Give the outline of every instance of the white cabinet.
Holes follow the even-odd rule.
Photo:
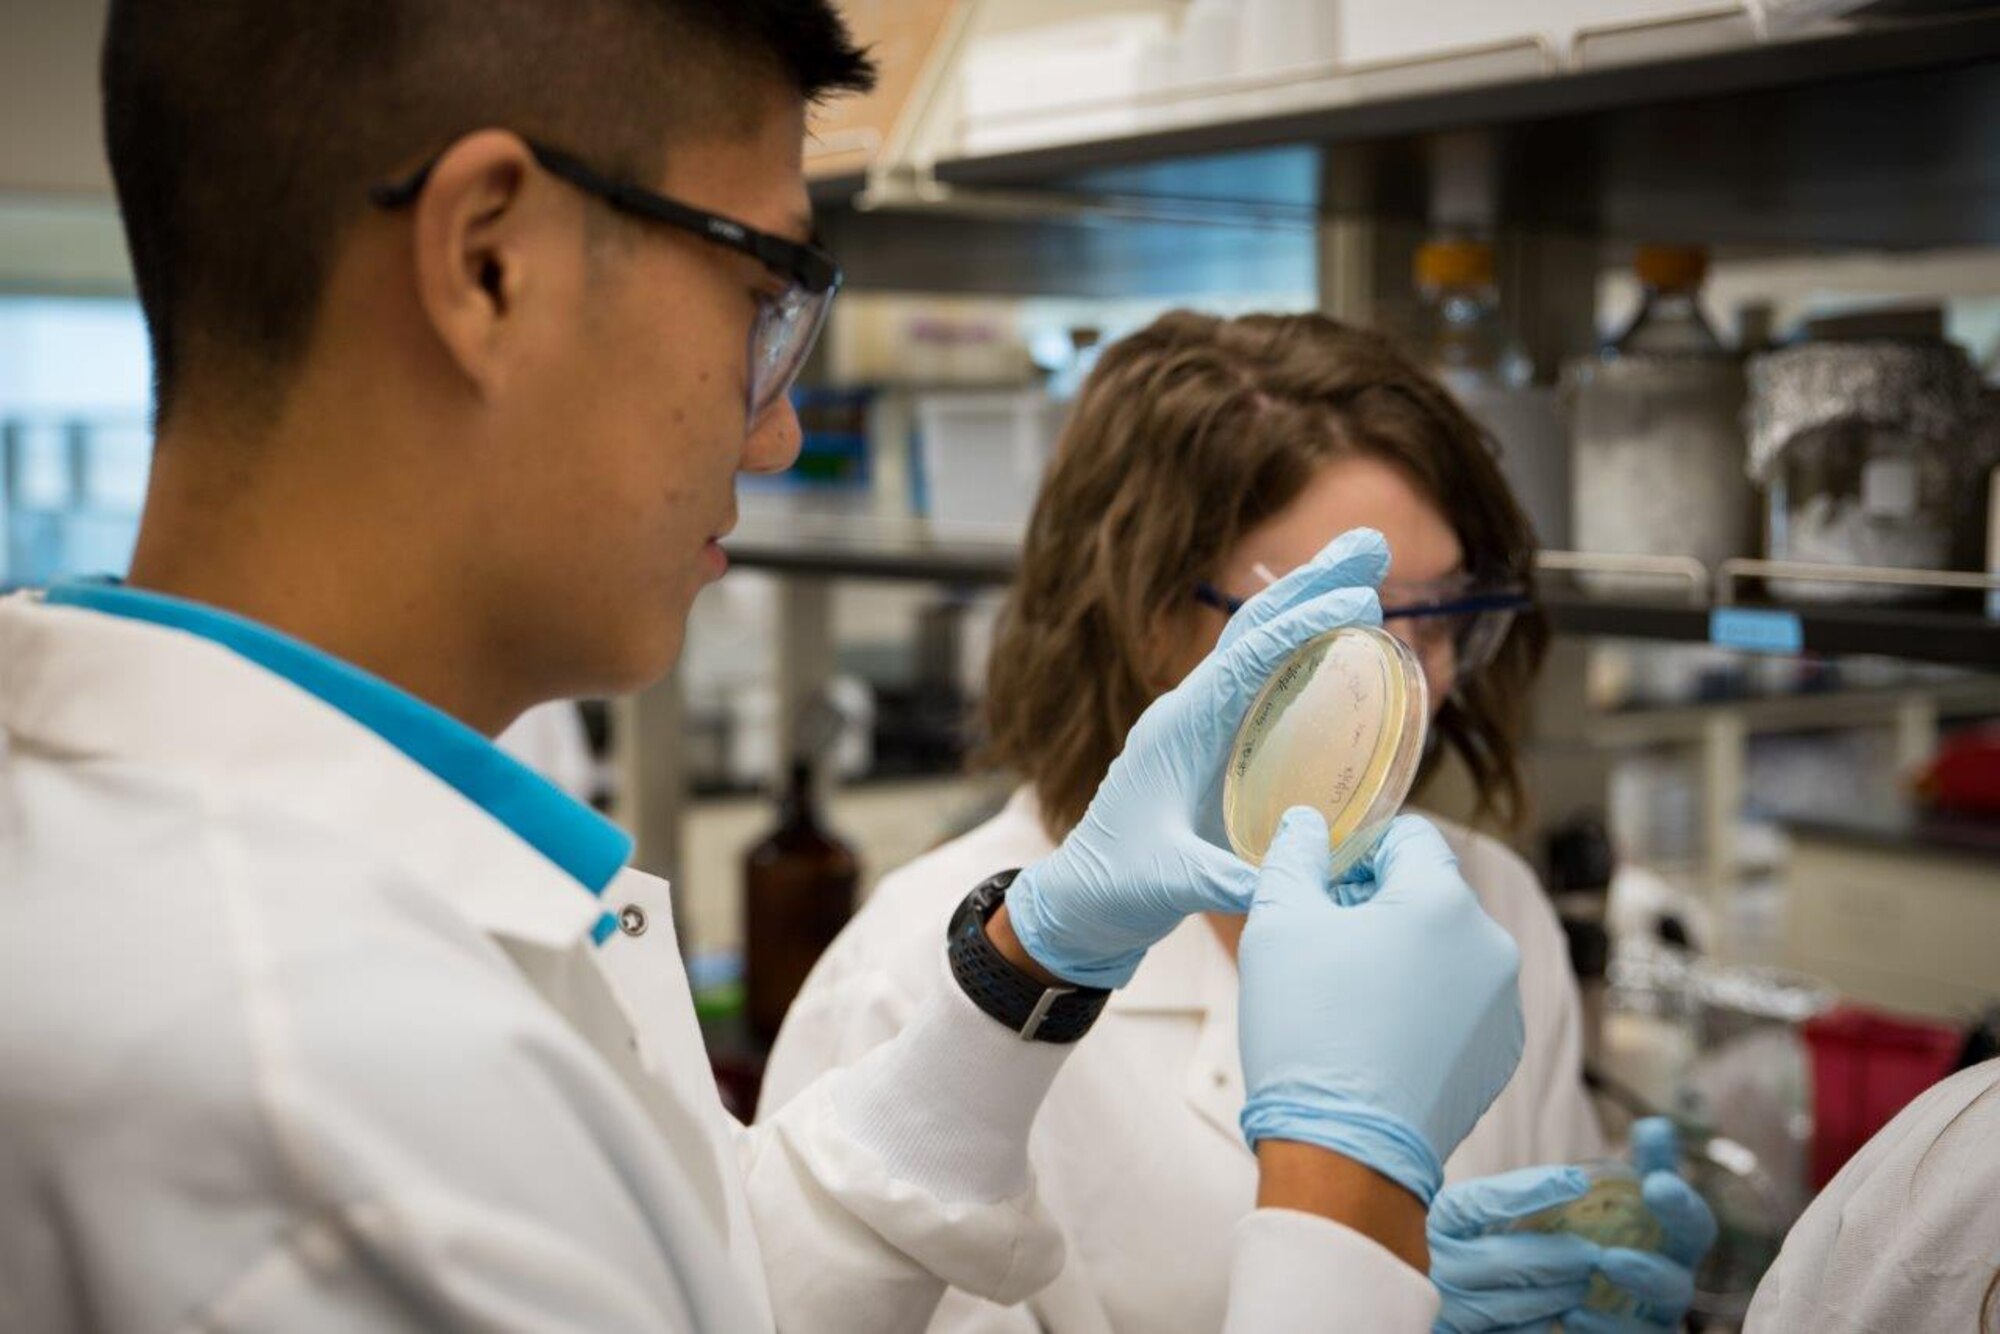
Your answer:
[[[1558,52],[1567,52],[1581,33],[1606,29],[1705,18],[1751,17],[1752,5],[1746,0],[1430,0],[1418,5],[1404,0],[1340,0],[1339,55],[1344,64],[1359,65],[1423,58],[1452,50],[1525,40],[1541,40]]]
[[[2000,860],[1965,853],[1870,846],[1856,840],[1798,832],[1788,874],[1787,965],[1825,979],[1847,996],[1873,1006],[1957,1020],[2000,1000]]]

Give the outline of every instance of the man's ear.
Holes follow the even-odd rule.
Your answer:
[[[445,351],[479,395],[493,394],[504,385],[510,360],[510,334],[520,326],[521,305],[547,276],[537,270],[551,261],[543,241],[551,205],[546,189],[536,189],[537,175],[531,151],[518,136],[503,130],[482,130],[458,140],[438,159],[414,207],[413,258],[419,304]]]

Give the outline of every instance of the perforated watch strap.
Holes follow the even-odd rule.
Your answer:
[[[1018,869],[1001,872],[973,889],[956,911],[948,929],[948,956],[954,977],[965,994],[985,1013],[1026,1040],[1063,1044],[1076,1042],[1093,1026],[1110,995],[1109,990],[1083,987],[1047,987],[1009,962],[987,937],[986,923],[1002,904]]]

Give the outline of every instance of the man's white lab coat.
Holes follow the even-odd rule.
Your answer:
[[[0,1329],[30,1331],[690,1330],[885,1331],[923,1328],[945,1284],[1019,1301],[1059,1269],[1061,1244],[1035,1193],[1023,1153],[1027,1128],[1066,1050],[1016,1040],[942,984],[928,994],[905,1035],[844,1076],[814,1085],[775,1124],[745,1132],[720,1110],[671,930],[668,886],[627,869],[598,900],[496,819],[349,716],[207,638],[22,596],[0,602]],[[1265,1210],[1243,1227],[1236,1252],[1244,1329],[1304,1328],[1338,1305],[1348,1328],[1427,1329],[1436,1299],[1423,1279],[1365,1239],[1325,1221]]]
[[[1069,1245],[1062,1280],[1023,1308],[1007,1311],[958,1291],[947,1296],[931,1329],[956,1333],[1045,1330],[1063,1334],[1132,1329],[1154,1334],[1212,1334],[1222,1327],[1232,1279],[1228,1236],[1254,1206],[1258,1171],[1237,1123],[1245,1096],[1239,1064],[1236,965],[1205,920],[1191,919],[1152,950],[1054,1084],[1032,1138],[1032,1164]],[[767,1073],[763,1096],[767,1116],[827,1070],[855,1061],[901,1032],[923,995],[926,945],[956,903],[946,886],[1041,860],[1052,848],[1031,792],[1023,788],[994,819],[887,878],[811,975],[784,1026]],[[1589,1159],[1604,1152],[1601,1132],[1581,1082],[1580,1006],[1564,939],[1546,895],[1524,862],[1492,839],[1440,823],[1484,909],[1519,943],[1526,1047],[1513,1079],[1445,1166],[1452,1183],[1524,1166]]]

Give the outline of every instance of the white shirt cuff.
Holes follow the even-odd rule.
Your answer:
[[[1319,1329],[1386,1334],[1424,1334],[1432,1328],[1441,1301],[1430,1279],[1366,1236],[1330,1220],[1300,1211],[1259,1208],[1236,1226],[1226,1334],[1273,1330],[1304,1331]]]
[[[1019,1303],[1057,1277],[1066,1252],[1059,1228],[1039,1200],[1027,1154],[1028,1131],[1071,1047],[1023,1040],[973,1006],[944,969],[940,951],[941,983],[899,1035],[856,1063],[815,1083],[779,1113],[772,1126],[812,1179],[886,1242],[947,1284],[1002,1304]]]
[[[899,1036],[838,1077],[833,1101],[849,1135],[878,1154],[891,1174],[946,1202],[987,1203],[1018,1197],[1031,1186],[1026,1149],[1028,1133],[1052,1083],[1074,1045],[1025,1041],[979,1009],[955,982],[940,949],[937,985]]]

